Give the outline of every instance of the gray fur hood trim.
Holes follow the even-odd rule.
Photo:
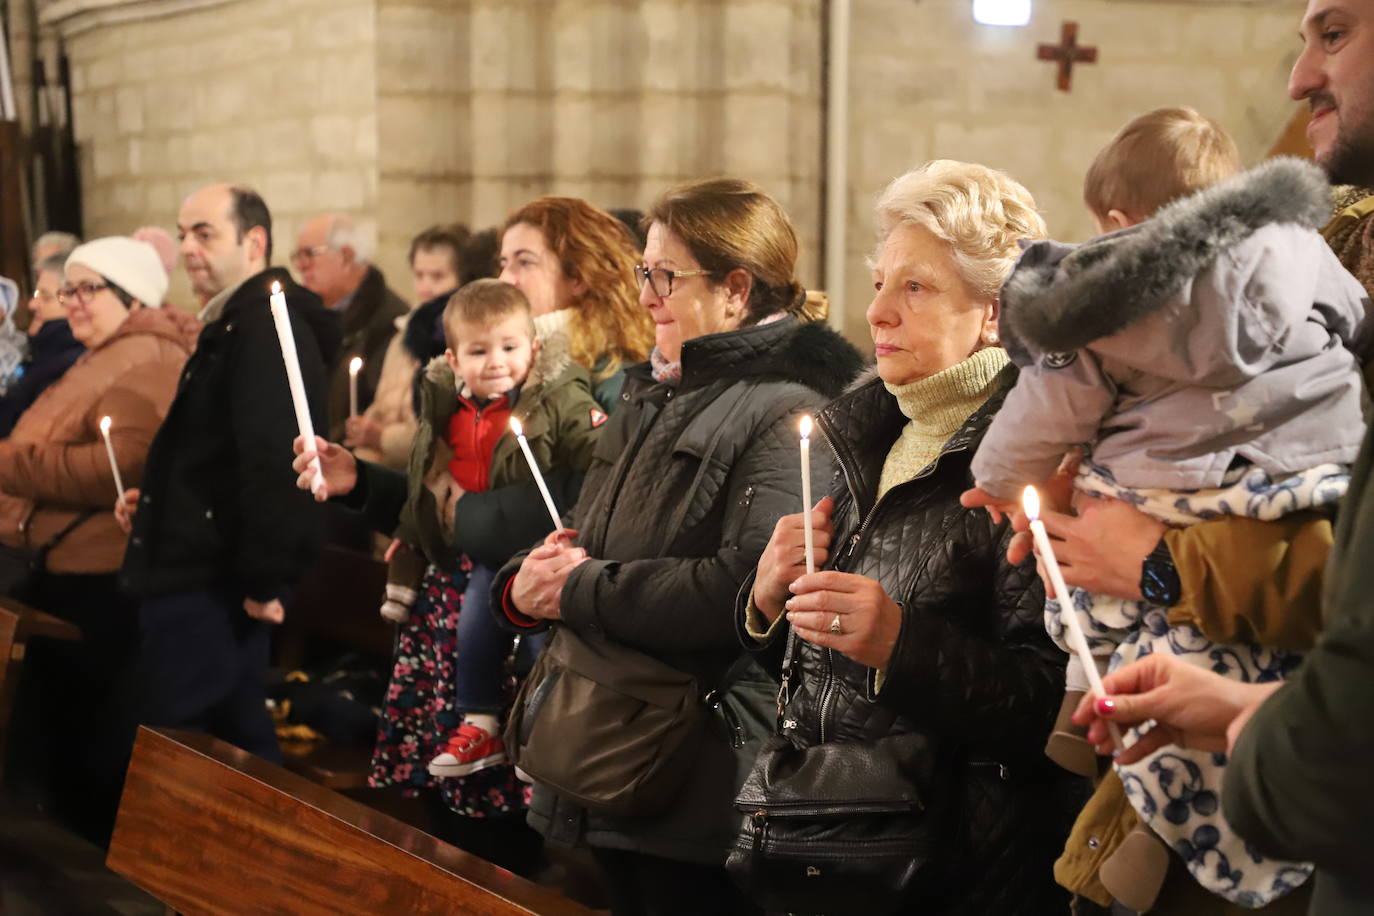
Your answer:
[[[1170,204],[1145,223],[1076,247],[1050,241],[1030,243],[1002,291],[1002,329],[1007,348],[1018,360],[1029,351],[1060,352],[1080,349],[1097,339],[1115,334],[1149,315],[1176,294],[1187,280],[1205,271],[1223,253],[1268,224],[1289,223],[1317,230],[1330,218],[1330,188],[1324,173],[1310,162],[1284,156]]]

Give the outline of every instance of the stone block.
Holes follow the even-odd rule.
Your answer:
[[[283,171],[266,174],[256,183],[256,187],[274,214],[301,214],[317,212],[322,208],[315,201],[312,173],[306,171]],[[280,234],[282,247],[286,245],[285,239],[289,238],[294,239],[294,234],[290,235]]]
[[[350,211],[359,210],[371,204],[375,195],[369,193],[368,183],[363,169],[330,169],[316,173],[314,185],[314,198],[316,206],[321,210],[335,210]]]
[[[593,99],[591,104],[590,171],[594,176],[627,177],[636,175],[640,168],[640,139],[645,132],[640,118],[643,111],[636,98],[624,96],[601,96]],[[562,150],[556,149],[554,159],[561,162]]]
[[[95,143],[93,151],[93,177],[99,182],[105,182],[126,176],[128,169],[128,141],[112,138],[105,138]]]
[[[115,124],[121,133],[143,133],[143,92],[135,87],[124,87],[114,93],[114,102]]]
[[[88,64],[86,71],[86,81],[89,89],[101,89],[113,87],[119,84],[123,77],[121,58],[117,56],[108,56],[95,59]]]
[[[357,134],[363,128],[358,117],[340,114],[317,115],[309,120],[309,130],[312,151],[316,159],[324,163],[351,162],[356,159]]]
[[[471,16],[472,56],[471,85],[474,90],[518,90],[531,91],[548,86],[546,71],[551,63],[552,36],[553,24],[547,20],[547,9],[543,7],[510,4],[498,7],[480,6],[473,9]],[[485,40],[485,36],[500,36],[499,40]]]
[[[402,7],[388,6],[378,11],[377,60],[378,86],[383,91],[432,92],[448,93],[464,90],[468,84],[471,37],[459,25],[466,16],[465,11],[448,7]]]
[[[727,91],[755,91],[763,89],[788,90],[791,73],[791,4],[777,0],[757,0],[757,2],[730,2],[717,8],[724,17],[724,37],[725,87]]]

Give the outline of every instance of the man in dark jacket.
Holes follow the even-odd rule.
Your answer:
[[[281,760],[272,724],[266,712],[263,679],[268,659],[270,623],[282,620],[282,602],[317,551],[322,538],[322,514],[309,495],[296,489],[290,459],[297,427],[282,356],[268,302],[271,283],[283,284],[303,377],[316,424],[323,422],[327,364],[339,341],[338,320],[282,269],[269,269],[272,224],[265,203],[250,189],[217,185],[193,193],[182,205],[178,219],[182,254],[196,292],[209,295],[200,317],[205,325],[168,414],[150,449],[142,492],[130,491],[125,500],[137,506],[120,580],[127,591],[143,598],[140,614],[143,723],[207,731],[267,759]]]
[[[304,285],[321,298],[326,308],[342,316],[343,340],[338,356],[329,366],[328,430],[331,441],[342,441],[351,407],[349,364],[355,356],[363,361],[358,377],[357,411],[363,413],[372,402],[379,380],[387,347],[396,331],[395,320],[409,311],[405,302],[387,286],[382,272],[369,263],[368,247],[351,217],[344,214],[326,214],[307,221],[299,233],[292,263],[300,273]]]

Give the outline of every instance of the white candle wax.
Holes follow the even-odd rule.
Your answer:
[[[810,450],[810,435],[812,428],[812,420],[810,416],[804,416],[800,422],[800,455],[804,528],[805,559],[807,574],[815,573],[813,552],[814,544],[814,537],[811,519],[812,501],[811,479],[809,454]]]
[[[122,476],[118,467],[115,453],[110,435],[110,430],[112,422],[111,417],[105,415],[100,422],[99,427],[106,447],[108,458],[113,474],[117,495],[117,500],[122,502],[125,490],[122,480]]]
[[[350,417],[357,417],[359,413],[358,402],[358,376],[363,364],[363,360],[359,357],[355,356],[350,362],[349,366],[350,382]]]
[[[516,417],[510,417],[510,428],[515,435],[533,476],[553,523],[555,531],[563,528],[562,523],[537,463],[531,451],[523,431],[522,425]]]
[[[273,281],[269,303],[282,354],[299,431],[307,449],[313,449],[315,445],[314,431],[285,297],[279,282]],[[323,477],[319,459],[315,458],[311,463],[312,476],[311,489],[315,493],[323,484]]]
[[[1044,524],[1039,517],[1039,497],[1034,488],[1028,486],[1023,495],[1023,506],[1030,520],[1030,528],[1042,562],[1049,576],[1061,610],[1060,616],[1067,630],[1070,644],[1084,669],[1093,691],[1099,699],[1107,697],[1100,674],[1080,622],[1071,604],[1070,592],[1064,580]],[[1121,731],[1115,722],[1106,722],[1108,729],[1119,750],[1124,748]]]

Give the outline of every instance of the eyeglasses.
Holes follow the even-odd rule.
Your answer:
[[[634,272],[639,288],[643,289],[646,282],[650,285],[655,295],[661,298],[671,296],[674,278],[681,277],[687,277],[710,274],[708,270],[701,269],[689,270],[672,270],[664,268],[656,268],[650,269],[644,264],[634,266]]]
[[[292,264],[299,267],[312,262],[316,258],[322,254],[331,250],[329,245],[325,244],[306,248],[298,248],[291,252],[290,259]]]
[[[61,294],[60,292],[50,292],[38,289],[31,294],[31,300],[37,302],[44,302],[58,300]]]
[[[65,305],[69,304],[74,301],[84,304],[88,303],[97,293],[110,288],[108,283],[98,284],[86,282],[80,284],[64,286],[57,293],[58,301]]]

